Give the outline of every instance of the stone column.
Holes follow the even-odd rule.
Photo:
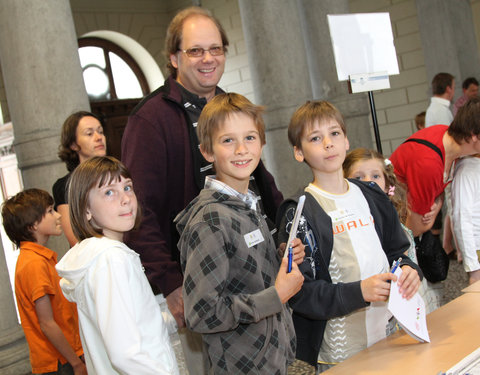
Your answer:
[[[471,76],[480,79],[480,62],[475,33],[470,0],[459,0],[455,1],[445,0],[416,0],[417,11],[428,81],[429,83],[438,72],[447,72],[455,76],[456,86],[454,101],[462,95],[461,85],[463,80]]]
[[[293,157],[293,148],[289,145],[286,131],[292,114],[299,105],[312,98],[312,91],[310,82],[309,73],[296,3],[290,0],[241,0],[239,4],[255,95],[255,100],[257,104],[266,106],[267,111],[264,117],[267,129],[267,145],[263,154],[267,167],[274,176],[280,189],[286,197],[290,196],[301,189],[312,179],[310,170],[306,165],[296,162]]]
[[[0,240],[0,333],[0,374],[5,375],[21,375],[30,373],[31,369],[29,358],[29,353],[22,329],[18,321],[14,300],[5,258],[4,251],[1,239]]]
[[[351,149],[358,147],[372,148],[371,126],[373,127],[368,117],[370,113],[367,95],[363,93],[349,94],[346,80],[340,83],[338,80],[332,45],[327,18],[327,14],[348,14],[349,10],[348,0],[297,0],[301,29],[305,44],[306,56],[308,64],[312,89],[314,98],[332,102],[341,112],[345,119]]]
[[[77,50],[78,46],[69,1],[65,0],[31,1],[27,0],[1,0],[0,5],[0,58],[10,115],[14,128],[15,139],[14,144],[25,187],[36,187],[50,191],[56,179],[66,174],[65,166],[57,157],[61,126],[66,117],[74,111],[90,109],[84,84]],[[68,249],[66,240],[53,240],[49,245],[61,255]]]

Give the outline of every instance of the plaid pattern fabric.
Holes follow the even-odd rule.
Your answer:
[[[280,261],[267,225],[263,217],[238,198],[212,189],[204,189],[200,194],[176,219],[181,236],[179,243],[184,281],[183,290],[186,322],[189,329],[202,333],[211,374],[286,374],[287,365],[294,359],[296,341],[289,308],[280,302],[274,284]],[[264,240],[248,248],[244,235],[260,229]]]

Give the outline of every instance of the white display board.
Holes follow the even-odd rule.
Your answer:
[[[348,80],[350,75],[370,73],[386,72],[390,75],[399,74],[399,71],[389,13],[366,13],[360,14],[327,15],[333,47],[338,77],[339,81]]]

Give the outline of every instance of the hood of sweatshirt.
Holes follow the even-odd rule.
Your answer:
[[[236,197],[210,189],[203,189],[196,198],[192,200],[188,206],[176,216],[175,221],[177,230],[181,236],[186,226],[193,221],[196,220],[197,213],[203,209],[206,206],[213,203],[221,203],[228,206],[237,211],[244,211],[248,214],[253,212],[245,202]]]
[[[130,254],[138,257],[138,254],[121,242],[104,237],[99,238],[93,237],[81,241],[69,250],[56,265],[56,270],[61,278],[60,285],[65,296],[69,301],[76,302],[75,291],[81,283],[82,284],[87,273],[90,268],[101,254],[108,249],[117,248]]]

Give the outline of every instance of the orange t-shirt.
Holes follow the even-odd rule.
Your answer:
[[[20,243],[20,254],[17,261],[15,275],[15,292],[22,325],[30,352],[30,360],[33,373],[44,373],[57,371],[59,360],[63,365],[67,361],[55,348],[43,333],[40,327],[35,308],[35,301],[41,297],[49,295],[55,321],[61,329],[67,340],[78,356],[83,354],[79,332],[76,304],[70,302],[64,297],[59,284],[60,278],[56,272],[57,254],[53,251],[36,243],[25,241]]]

